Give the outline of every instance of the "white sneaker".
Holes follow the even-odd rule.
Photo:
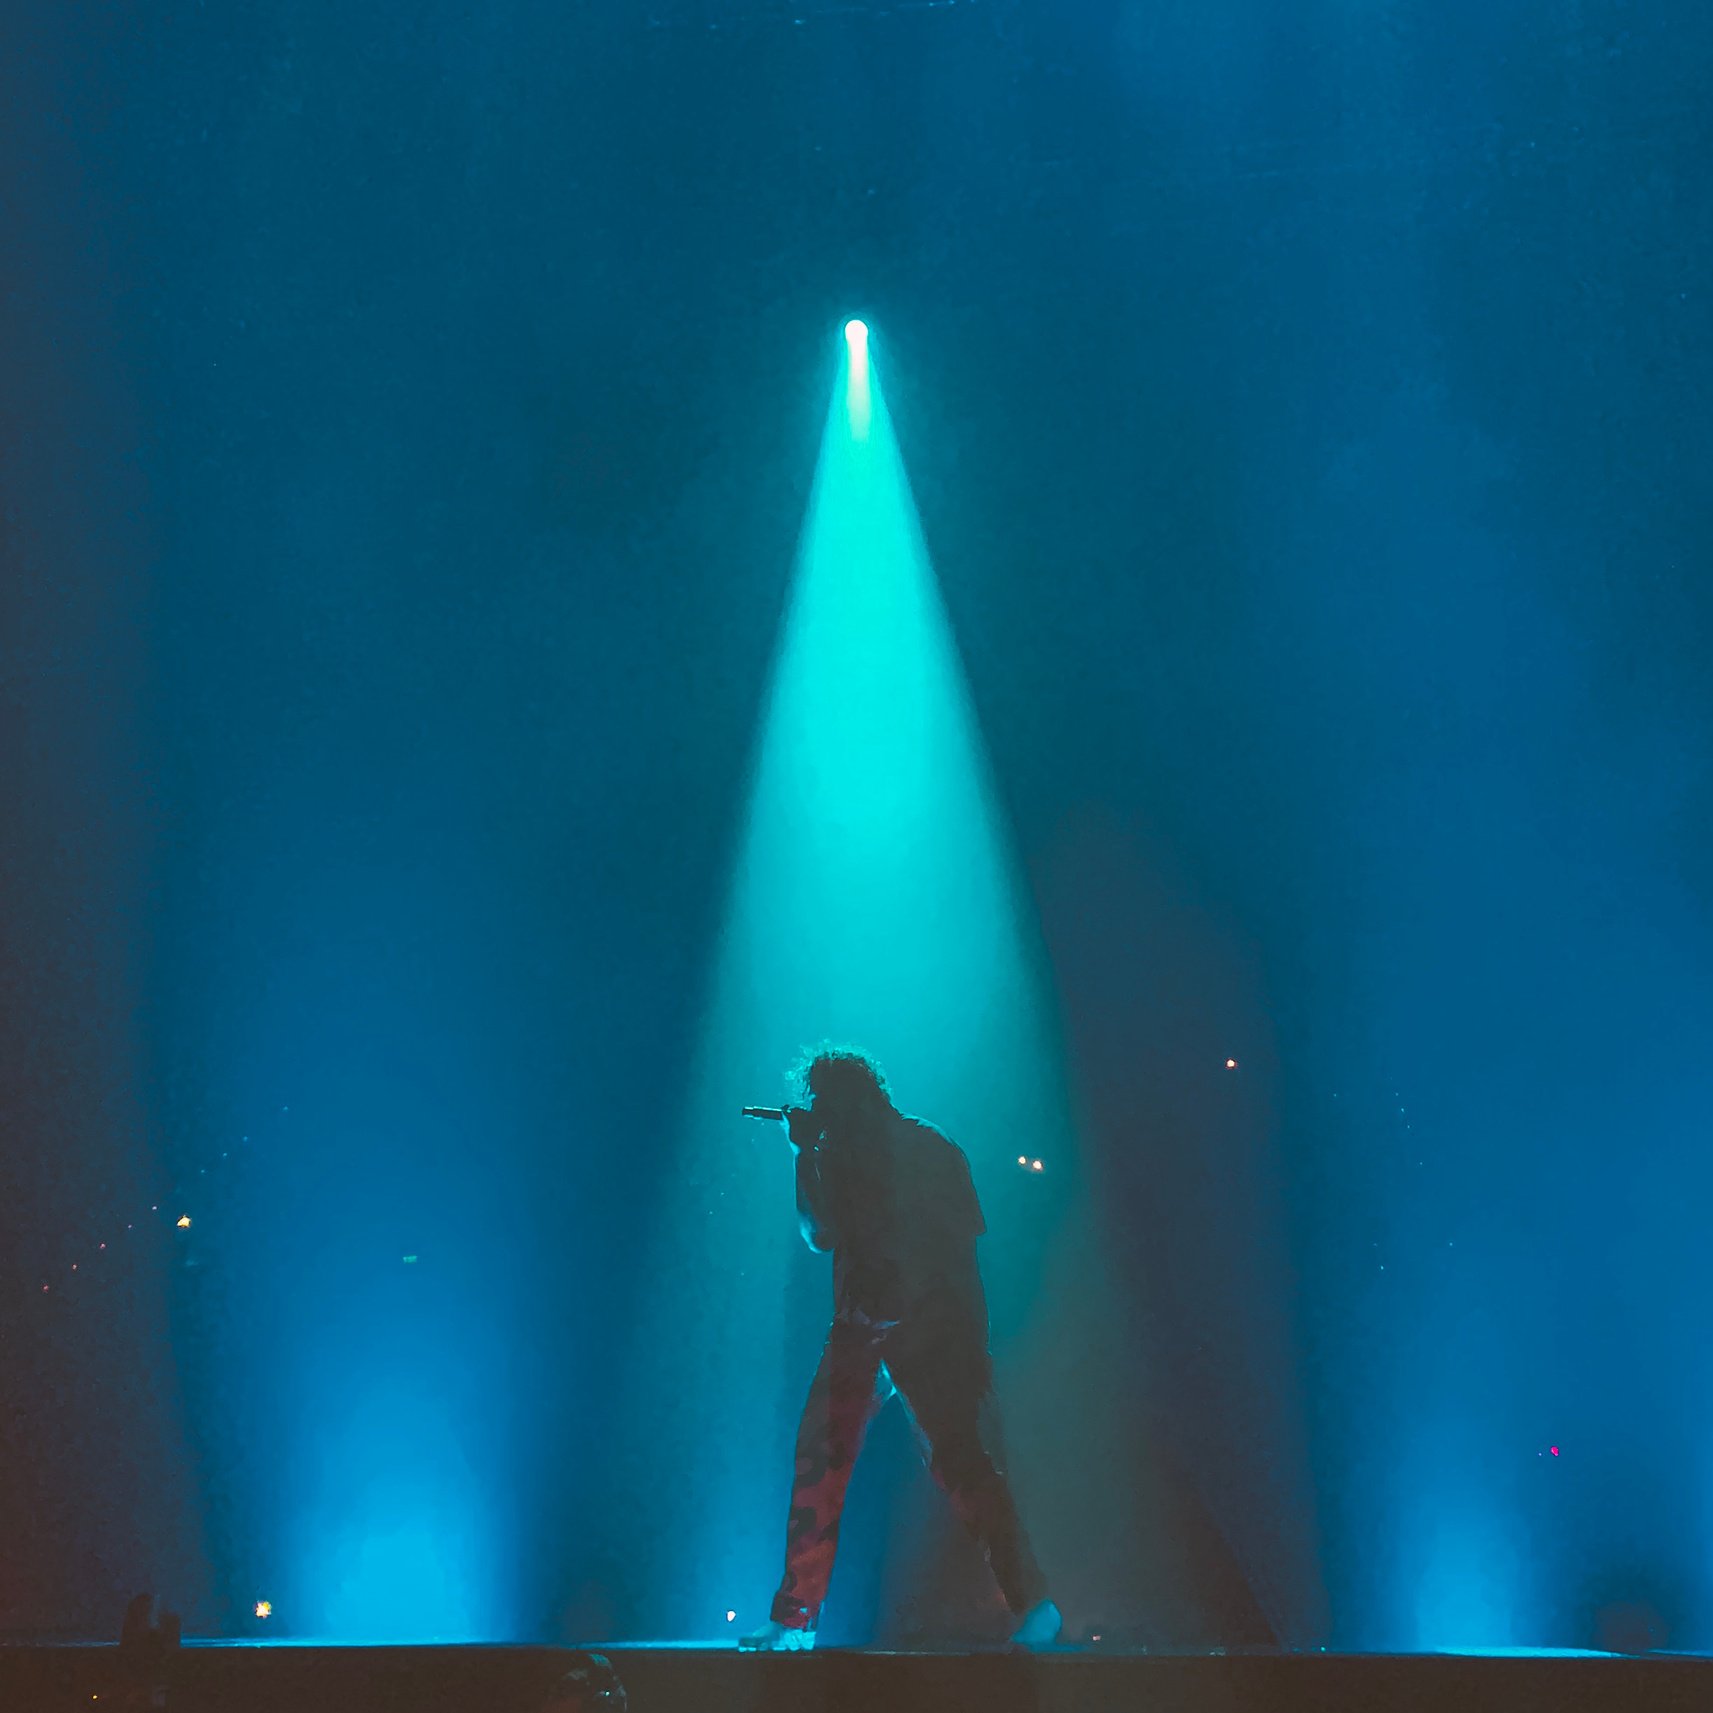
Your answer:
[[[1061,1610],[1050,1600],[1043,1600],[1030,1609],[1019,1621],[1011,1636],[1012,1646],[1026,1649],[1050,1646],[1058,1641],[1063,1625]]]
[[[758,1629],[739,1638],[738,1646],[741,1651],[811,1651],[815,1644],[815,1630],[811,1628],[791,1628],[770,1620]]]

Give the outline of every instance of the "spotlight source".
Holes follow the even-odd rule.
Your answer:
[[[869,333],[868,325],[859,319],[852,319],[846,323],[844,331],[847,342],[854,346],[865,344]]]

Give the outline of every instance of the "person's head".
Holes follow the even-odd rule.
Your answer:
[[[627,1713],[628,1699],[622,1682],[606,1656],[599,1653],[581,1653],[574,1656],[572,1668],[550,1686],[542,1713]]]
[[[839,1128],[891,1108],[885,1078],[877,1063],[856,1048],[823,1045],[807,1052],[791,1076],[799,1098],[808,1104],[825,1128]]]

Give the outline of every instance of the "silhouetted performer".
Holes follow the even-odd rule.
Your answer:
[[[903,1397],[939,1485],[983,1547],[1007,1605],[1017,1621],[1012,1640],[1025,1647],[1052,1643],[1062,1627],[987,1432],[994,1422],[986,1304],[975,1249],[985,1226],[964,1153],[936,1129],[895,1109],[878,1068],[856,1051],[824,1050],[812,1057],[801,1077],[809,1104],[783,1112],[796,1156],[797,1205],[804,1237],[813,1249],[834,1252],[834,1317],[798,1430],[784,1574],[767,1623],[739,1644],[756,1649],[811,1649],[833,1566],[845,1493],[869,1423],[895,1389]]]

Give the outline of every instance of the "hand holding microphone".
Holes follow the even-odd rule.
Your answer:
[[[789,1140],[794,1148],[799,1149],[813,1145],[820,1139],[821,1131],[808,1108],[798,1107],[783,1108],[747,1106],[742,1109],[742,1116],[763,1121],[783,1122],[787,1125]]]

